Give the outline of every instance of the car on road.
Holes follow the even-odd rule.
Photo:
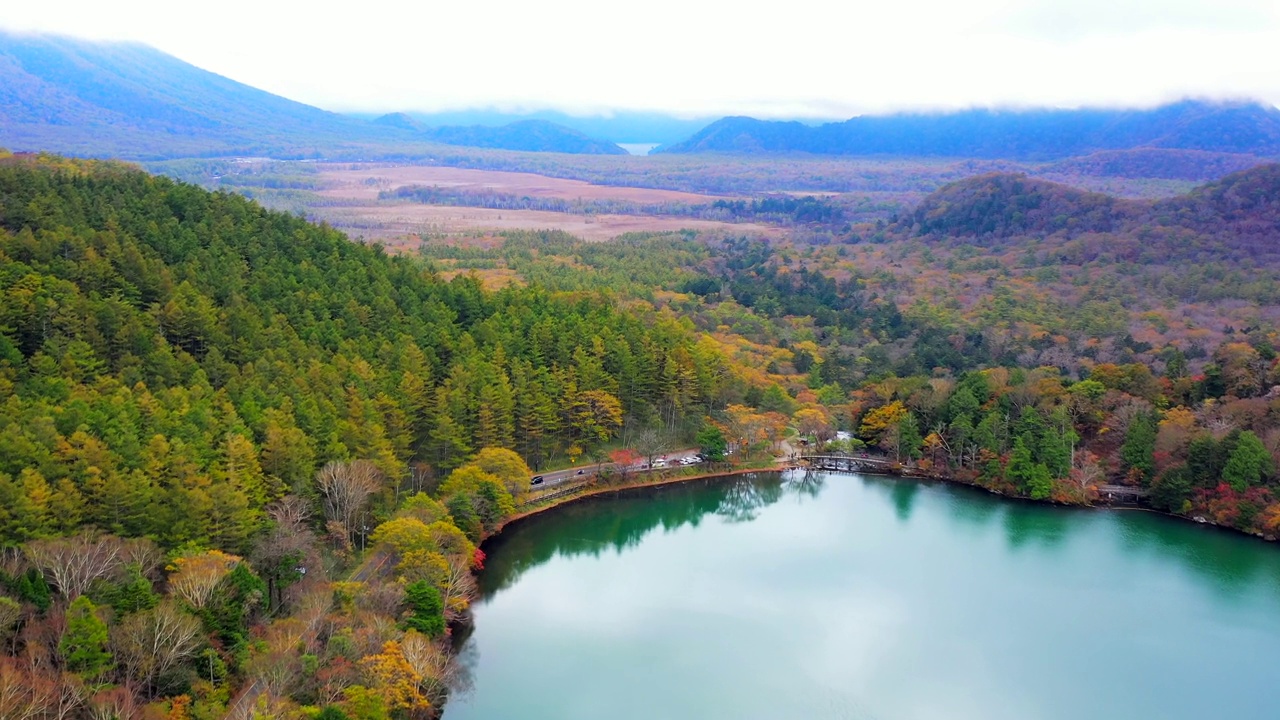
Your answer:
[[[534,476],[531,480],[530,485],[533,486],[539,485],[543,483],[545,479],[543,475]]]

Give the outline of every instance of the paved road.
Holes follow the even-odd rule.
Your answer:
[[[569,481],[588,478],[594,476],[598,470],[608,470],[617,467],[612,463],[605,463],[599,466],[592,464],[585,464],[575,468],[537,473],[534,477],[540,476],[544,478],[542,483],[530,487],[538,489],[550,487]],[[679,466],[678,461],[682,458],[693,456],[699,452],[696,447],[677,451],[669,452],[662,456],[666,459],[668,467]],[[631,471],[638,471],[644,469],[638,465],[632,466]]]

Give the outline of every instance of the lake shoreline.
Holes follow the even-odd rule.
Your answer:
[[[760,473],[773,472],[784,472],[795,469],[804,469],[789,465],[775,467],[747,468],[701,473],[693,475],[680,475],[662,478],[651,482],[635,482],[616,485],[584,485],[582,493],[570,493],[551,499],[545,504],[530,508],[506,519],[490,533],[481,540],[482,549],[494,539],[500,537],[509,526],[556,509],[582,501],[602,497],[607,495],[627,493],[652,488],[661,488],[688,483]]]
[[[809,470],[806,466],[787,461],[774,467],[744,468],[669,477],[650,482],[636,482],[606,486],[585,485],[581,493],[572,492],[551,499],[546,503],[518,513],[505,521],[482,539],[480,545],[482,549],[501,536],[507,527],[551,510],[581,501],[651,488],[660,488],[693,482],[767,472],[786,472],[796,470]],[[1273,544],[1278,538],[1243,531],[1236,528],[1172,513],[1145,506],[1111,502],[1083,505],[1028,498],[999,492],[968,481],[946,476],[916,474],[892,468],[885,468],[878,472],[847,472],[826,469],[819,472],[855,475],[877,475],[904,480],[936,482],[977,490],[1012,501],[1092,511],[1101,510],[1141,511],[1252,538]]]
[[[751,613],[721,612],[708,594],[721,584],[686,585],[714,568],[756,579],[763,586],[775,581],[770,572],[786,569],[776,582],[804,596],[798,577],[836,575],[816,588],[842,592],[843,604],[829,606],[835,616],[873,595],[887,601],[895,612],[862,616],[900,626],[900,593],[922,591],[913,611],[937,619],[938,588],[967,583],[971,573],[988,567],[957,547],[1004,558],[1001,602],[1012,607],[1041,607],[1043,583],[1058,583],[1094,608],[1120,607],[1129,616],[1110,625],[1138,633],[1164,633],[1160,621],[1147,628],[1145,610],[1128,611],[1124,599],[1132,588],[1145,588],[1160,613],[1185,616],[1203,595],[1230,604],[1241,577],[1264,581],[1277,561],[1273,552],[1217,534],[1130,514],[1073,517],[1030,505],[1047,503],[1018,497],[1029,505],[1005,505],[1006,496],[974,484],[919,474],[825,472],[807,477],[783,466],[735,469],[586,487],[524,511],[487,539],[484,548],[494,562],[481,573],[484,596],[467,630],[454,629],[457,651],[490,658],[476,678],[505,678],[513,657],[536,657],[523,642],[536,639],[549,652],[562,653],[572,632],[582,631],[580,642],[599,642],[599,652],[624,653],[628,646],[607,632],[637,595],[670,580],[671,585],[634,606],[656,621],[690,610],[709,614],[716,634],[739,619],[753,629],[757,612],[796,606],[745,595]],[[491,682],[473,698],[454,697],[444,720],[468,720],[501,716],[492,708],[522,702],[492,699],[516,692]],[[971,633],[996,654],[1009,649],[997,631],[1002,619],[983,601],[989,590],[978,582],[973,593],[956,593],[978,611],[957,616],[984,618],[992,632]],[[1136,571],[1139,567],[1197,592],[1164,597],[1165,584]],[[640,647],[642,662],[651,662],[656,643],[635,633],[622,633]],[[1096,640],[1082,629],[1096,621],[1076,615],[1081,647],[1094,653]],[[1145,686],[1133,691],[1105,685],[1104,689],[1137,698],[1157,694]],[[825,622],[815,622],[806,636],[825,643]],[[684,632],[704,622],[701,615],[673,622]],[[575,671],[593,668],[599,659],[584,650],[591,660],[567,663]],[[536,681],[517,690],[536,698],[542,683]],[[1228,571],[1223,593],[1201,593],[1207,583],[1215,588]],[[544,511],[581,500],[585,502],[559,515]],[[881,575],[903,581],[885,593]],[[1254,560],[1222,563],[1217,559],[1238,554]],[[597,615],[589,614],[601,598],[609,600]],[[695,532],[707,537],[711,545],[685,536]],[[1064,639],[1052,629],[1042,634],[1055,641]],[[643,546],[637,560],[619,561]],[[831,565],[830,557],[859,559]],[[1149,643],[1124,643],[1140,651]],[[531,516],[543,519],[515,526]]]

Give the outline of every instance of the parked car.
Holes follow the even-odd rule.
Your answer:
[[[540,475],[534,476],[531,480],[531,486],[541,485],[544,481],[544,476]]]

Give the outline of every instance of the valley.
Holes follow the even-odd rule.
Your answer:
[[[704,117],[698,102],[730,87],[738,76],[701,69],[702,87],[669,113],[593,104],[608,91],[574,75],[580,115],[518,97],[454,110],[444,91],[467,92],[481,59],[444,70],[426,61],[440,37],[398,65],[393,44],[341,56],[366,71],[355,89],[383,94],[322,109],[209,71],[143,43],[7,30],[0,10],[0,720],[426,720],[511,717],[1021,717],[1254,716],[1263,711],[1276,625],[1275,541],[1280,540],[1280,108],[1217,91],[1169,102],[1025,105],[895,103],[849,116],[848,104],[757,104],[772,113]],[[344,88],[305,62],[293,28],[271,40],[294,51],[275,87]],[[516,58],[498,41],[500,71],[475,82],[505,86]],[[1115,494],[1168,517],[1104,510]],[[558,51],[542,45],[519,59],[531,68]],[[558,79],[547,72],[519,78],[520,92]],[[838,467],[885,471],[884,477],[824,473]],[[1098,672],[1099,657],[1121,658],[1123,672]],[[662,140],[651,154],[627,154],[636,143]]]

